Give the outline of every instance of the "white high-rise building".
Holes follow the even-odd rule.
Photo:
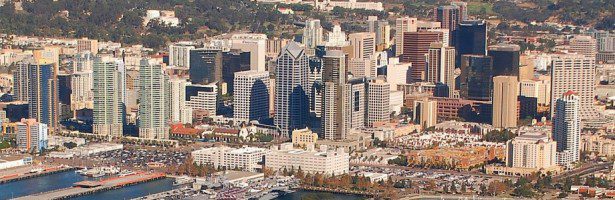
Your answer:
[[[556,113],[553,119],[552,137],[557,143],[557,163],[564,166],[568,166],[580,160],[580,137],[581,131],[580,120],[581,122],[580,113],[581,100],[578,95],[572,91],[568,91],[559,98],[557,98],[555,105]]]
[[[446,46],[441,43],[432,43],[426,55],[426,81],[434,83],[440,83],[444,84],[448,86],[449,95],[447,96],[452,97],[455,89],[455,77],[454,73],[455,69],[455,49],[451,47]]]
[[[523,168],[542,169],[548,169],[556,166],[556,154],[557,144],[546,135],[530,134],[523,134],[507,142],[506,149],[507,154],[506,161],[506,166],[509,167]]]
[[[379,122],[388,122],[390,119],[390,101],[390,85],[382,77],[378,77],[368,83],[367,90],[367,110],[366,123],[367,127],[373,127],[374,123]]]
[[[139,137],[151,139],[169,139],[170,91],[169,77],[166,73],[161,65],[156,63],[152,63],[147,59],[142,59],[139,74],[139,85],[140,89],[139,94],[139,108],[138,113],[139,119],[138,123],[139,129]]]
[[[84,71],[82,72],[76,72],[71,75],[71,110],[77,110],[86,108],[91,109],[93,108],[93,92],[92,88],[93,84],[93,71]]]
[[[191,45],[175,44],[169,46],[169,65],[172,66],[182,67],[186,68],[190,68],[190,50],[195,49],[195,47]]]
[[[346,39],[346,33],[343,31],[342,31],[340,26],[339,25],[335,25],[333,28],[332,33],[331,31],[328,35],[328,39],[326,45],[327,46],[340,47],[347,46],[350,44],[349,43]]]
[[[192,109],[186,105],[186,86],[191,84],[185,79],[181,78],[174,78],[170,80],[170,104],[171,110],[170,108],[171,123],[180,123],[184,124],[188,123],[192,123]]]
[[[269,72],[265,71],[261,72],[255,71],[244,71],[234,73],[234,91],[233,96],[234,118],[242,121],[259,120],[263,120],[269,118]]]
[[[552,57],[551,76],[551,114],[552,116],[556,114],[555,104],[556,98],[569,91],[574,91],[577,93],[580,100],[580,115],[582,120],[597,118],[597,113],[593,105],[594,104],[595,78],[595,58],[581,55],[566,54],[564,55],[555,55]]]
[[[308,82],[309,67],[308,64],[308,57],[305,53],[305,49],[295,42],[289,42],[279,55],[277,60],[277,64],[275,69],[276,73],[275,92],[275,104],[274,108],[275,112],[274,124],[280,128],[283,135],[289,135],[295,129],[303,128],[307,122],[309,111],[309,101],[307,93],[309,89]]]
[[[315,48],[315,47],[323,44],[323,29],[320,23],[320,20],[316,19],[312,19],[314,20],[309,20],[305,22],[306,24],[303,30],[303,36],[302,40],[303,44],[310,48]]]
[[[348,97],[347,96],[346,102],[348,102],[347,110],[349,117],[347,117],[348,122],[347,123],[349,129],[360,129],[365,127],[365,123],[366,113],[365,114],[366,106],[366,83],[367,79],[363,77],[356,77],[358,78],[353,78],[347,81],[346,87],[349,92],[346,93]]]
[[[126,86],[125,69],[124,64],[121,60],[114,58],[105,56],[95,58],[93,66],[93,98],[94,102],[93,117],[93,134],[106,135],[116,137],[122,136],[123,132],[123,127],[125,119]]]
[[[396,31],[395,36],[395,56],[400,57],[403,52],[403,33],[406,32],[417,32],[417,28],[418,28],[417,24],[418,22],[417,18],[401,17],[403,18],[397,18],[395,27]]]

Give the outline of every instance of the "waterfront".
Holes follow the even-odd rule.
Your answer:
[[[62,172],[38,177],[11,182],[4,184],[0,185],[0,199],[7,199],[35,194],[47,191],[70,187],[74,184],[73,183],[85,180],[89,180],[89,178],[84,176],[79,175],[73,171],[65,171],[67,172]]]
[[[325,192],[308,191],[302,190],[300,190],[295,192],[286,194],[282,196],[275,198],[277,200],[362,200],[367,198],[355,195],[337,194]]]
[[[0,185],[0,199],[8,199],[26,196],[59,189],[66,188],[73,186],[73,183],[85,180],[93,180],[95,179],[80,175],[72,171],[62,172],[38,177],[12,182]],[[129,199],[163,191],[174,189],[172,178],[164,178],[166,179],[157,180],[121,188],[115,190],[111,190],[84,196],[75,199]]]

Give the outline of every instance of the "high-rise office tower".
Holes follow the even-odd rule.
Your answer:
[[[221,83],[222,81],[223,59],[223,54],[221,49],[216,47],[209,47],[205,48],[202,48],[190,50],[190,70],[189,68],[190,80],[191,82],[197,84],[207,84],[216,82]]]
[[[566,91],[561,97],[557,99],[555,104],[556,114],[553,118],[552,138],[557,142],[557,157],[558,164],[566,166],[578,161],[580,158],[580,140],[581,128],[580,123],[581,119],[580,112],[581,100],[575,92],[571,91]]]
[[[532,97],[537,99],[537,104],[546,106],[551,104],[551,80],[521,80],[519,83],[520,91],[519,95],[526,97]]]
[[[47,124],[50,129],[54,130],[58,128],[59,112],[59,94],[57,72],[54,63],[41,63],[35,64],[31,63],[28,67],[28,95],[29,117],[35,119],[41,123]]]
[[[170,118],[171,123],[180,123],[184,124],[188,123],[192,123],[192,109],[186,105],[186,86],[190,84],[186,79],[180,78],[173,78],[169,80],[170,84],[170,114],[171,120]]]
[[[186,93],[185,97],[186,105],[195,115],[202,116],[212,116],[216,115],[217,110],[218,106],[218,89],[217,85],[213,84],[202,85],[194,84],[186,85]]]
[[[242,34],[233,34],[230,40],[231,45],[229,49],[238,49],[244,52],[250,52],[250,70],[262,71],[266,71],[266,65],[267,37],[265,34],[246,33]]]
[[[433,100],[425,99],[423,99],[421,100],[414,101],[413,112],[413,117],[414,123],[419,124],[423,129],[431,127],[437,124],[437,101]]]
[[[84,71],[82,72],[76,72],[71,75],[71,86],[72,90],[71,97],[71,110],[78,110],[86,108],[91,109],[93,108],[93,75],[92,71]]]
[[[302,41],[307,47],[311,48],[315,48],[315,47],[323,44],[323,29],[320,23],[320,20],[316,19],[312,19],[305,22],[306,24],[303,30],[303,36]]]
[[[234,118],[237,119],[246,121],[257,120],[261,121],[269,118],[269,72],[265,71],[261,72],[255,71],[244,71],[235,73],[235,83],[233,100],[234,110]]]
[[[21,121],[16,123],[16,136],[17,144],[18,148],[26,151],[36,153],[40,152],[48,147],[48,128],[46,124],[40,123],[35,120],[37,119],[21,119]]]
[[[459,1],[452,1],[450,4],[450,5],[458,7],[459,11],[460,21],[467,20],[468,16],[467,11],[467,2]]]
[[[459,23],[458,29],[453,32],[454,37],[456,37],[454,44],[457,52],[457,57],[456,65],[460,65],[460,59],[462,55],[470,54],[481,55],[486,55],[487,45],[487,23],[483,20],[474,20],[470,21],[463,21]]]
[[[368,32],[375,33],[375,46],[384,45],[384,47],[388,47],[390,43],[390,26],[387,20],[379,20],[378,21],[377,16],[369,16],[368,19]]]
[[[410,80],[412,82],[419,82],[424,80],[425,75],[426,61],[425,56],[429,51],[431,43],[442,42],[442,32],[437,32],[426,31],[424,32],[408,32],[404,33],[403,53],[401,56],[401,62],[412,62],[412,70]]]
[[[27,102],[25,101],[28,101],[28,92],[29,76],[28,72],[29,62],[21,61],[23,62],[17,62],[16,67],[16,68],[13,72],[13,88],[12,92],[15,100]]]
[[[98,57],[94,59],[93,70],[93,97],[94,101],[93,118],[93,133],[95,134],[119,137],[123,135],[123,126],[125,122],[126,83],[125,75],[126,73],[124,64],[121,60],[110,57]]]
[[[57,75],[58,87],[58,97],[59,103],[62,105],[59,107],[66,106],[70,106],[71,104],[71,99],[70,97],[72,93],[71,80],[72,82],[71,75],[72,74],[63,73],[61,73]]]
[[[395,31],[396,29],[395,36],[395,54],[398,58],[399,57],[403,54],[403,43],[404,45],[403,36],[404,32],[417,32],[417,22],[418,22],[417,18],[401,17],[403,18],[397,18],[396,20]]]
[[[346,101],[348,105],[347,110],[349,117],[346,118],[348,119],[347,125],[349,129],[360,129],[365,127],[366,109],[366,86],[368,79],[364,77],[358,77],[349,79],[346,84],[346,89],[350,92],[346,92],[347,96]]]
[[[552,56],[551,77],[551,95],[552,99],[551,106],[551,116],[556,115],[557,110],[555,106],[556,97],[560,96],[568,91],[574,91],[577,93],[580,103],[580,116],[582,120],[597,118],[597,113],[593,105],[594,100],[595,82],[595,59],[592,57],[588,57],[581,55],[558,55],[553,57]]]
[[[481,55],[463,55],[461,63],[461,75],[459,76],[460,82],[460,93],[463,98],[475,100],[482,100],[487,101],[491,99],[493,84],[492,80],[493,76],[493,62],[491,56]]]
[[[589,36],[579,35],[578,35],[570,39],[570,52],[576,53],[590,57],[595,57],[597,52],[597,40]]]
[[[441,43],[432,43],[426,55],[426,81],[434,83],[440,83],[445,84],[448,88],[449,93],[448,96],[451,97],[455,89],[455,77],[454,73],[455,67],[455,50],[453,47],[449,47],[445,46]]]
[[[140,89],[139,94],[139,108],[138,113],[139,119],[138,123],[139,129],[139,137],[151,139],[169,139],[170,105],[170,90],[169,77],[166,73],[161,65],[157,63],[153,63],[146,59],[142,59],[139,74],[139,85]]]
[[[322,105],[322,65],[323,61],[322,60],[326,52],[325,48],[324,46],[320,46],[315,49],[315,55],[309,57],[309,64],[308,87],[309,91],[308,92],[309,99],[310,105],[309,103],[310,112],[316,117],[321,117]]]
[[[348,41],[346,39],[346,33],[343,31],[342,31],[340,26],[339,25],[335,25],[333,28],[332,33],[331,31],[328,35],[328,39],[326,43],[326,46],[339,47],[343,47],[349,45]]]
[[[73,59],[72,68],[73,72],[77,72],[90,71],[92,70],[93,60],[93,54],[89,52],[83,52],[85,53],[81,53],[75,54],[75,55]]]
[[[328,50],[323,59],[323,98],[321,118],[322,132],[323,138],[333,140],[345,139],[348,128],[347,119],[349,115],[347,113],[347,105],[349,105],[347,101],[348,91],[346,87],[346,78],[347,74],[346,63],[346,56],[341,50]]]
[[[458,6],[450,5],[446,5],[444,6],[440,6],[436,8],[434,8],[433,19],[433,20],[441,23],[441,27],[440,28],[444,29],[448,29],[450,33],[455,33],[453,32],[457,30],[459,22],[463,21],[462,17],[462,13],[460,13],[460,9]],[[455,38],[451,37],[448,42],[452,44],[454,44]]]
[[[519,92],[518,85],[517,76],[497,76],[493,78],[493,96],[492,125],[496,128],[513,128],[517,126],[517,121],[518,117],[517,112],[517,101]]]
[[[251,58],[250,52],[244,52],[240,50],[231,50],[231,51],[223,53],[223,60],[222,77],[223,81],[227,84],[227,91],[222,93],[228,93],[233,94],[234,88],[233,90],[234,85],[235,73],[243,71],[249,71],[251,67],[250,56]],[[255,71],[257,70],[252,70]]]
[[[303,128],[307,122],[309,114],[309,100],[307,95],[309,67],[308,64],[308,57],[305,53],[305,50],[295,42],[290,42],[283,50],[278,57],[276,66],[275,99],[275,107],[274,105],[275,115],[274,122],[281,129],[281,133],[285,135],[290,134],[295,129]]]
[[[190,68],[190,51],[194,49],[195,49],[195,47],[191,45],[185,44],[174,44],[169,46],[169,66],[174,66],[181,67]]]
[[[367,127],[373,127],[375,122],[388,122],[390,119],[390,85],[382,77],[378,77],[368,83],[367,90],[367,110],[366,123]]]
[[[354,57],[351,58],[360,59],[367,59],[371,58],[371,56],[375,54],[376,48],[375,49],[376,43],[375,33],[363,32],[359,32],[361,33],[355,33],[349,34],[349,42],[353,49],[353,53]]]
[[[494,76],[520,76],[520,46],[513,44],[500,44],[498,45],[489,46],[488,55],[492,57],[493,63]]]
[[[411,63],[399,63],[399,58],[390,58],[386,70],[387,68],[387,81],[390,85],[391,89],[391,91],[397,91],[398,84],[399,85],[403,85],[407,83],[408,79],[408,75],[411,71],[412,65]]]

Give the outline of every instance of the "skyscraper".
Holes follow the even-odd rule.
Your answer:
[[[29,64],[28,69],[28,102],[30,118],[36,119],[38,122],[47,124],[49,128],[53,130],[58,128],[59,108],[59,95],[57,73],[54,63],[40,63],[38,64]]]
[[[581,55],[558,55],[553,57],[552,56],[551,77],[551,114],[552,116],[556,114],[557,110],[555,106],[556,97],[560,96],[568,91],[574,91],[576,92],[580,102],[580,116],[582,120],[597,118],[597,113],[593,105],[594,100],[595,82],[595,59],[592,57],[588,57]]]
[[[384,45],[384,47],[388,47],[390,43],[390,26],[387,20],[379,20],[378,21],[377,16],[369,16],[368,18],[368,31],[372,33],[375,33],[375,46]],[[371,21],[369,18],[372,18]]]
[[[155,63],[151,63],[146,59],[142,59],[139,73],[140,91],[138,117],[139,115],[138,127],[139,125],[139,137],[151,139],[168,139],[169,135],[170,97],[170,90],[169,77],[163,69],[162,65]]]
[[[191,82],[197,84],[207,84],[216,82],[220,83],[222,82],[223,56],[221,48],[211,47],[206,48],[202,48],[190,50],[190,70],[189,68],[190,80]]]
[[[367,112],[366,121],[367,127],[373,127],[375,122],[388,122],[390,119],[390,87],[388,83],[383,78],[379,77],[368,83],[367,90]]]
[[[190,68],[190,51],[194,49],[195,49],[195,47],[191,45],[185,44],[174,44],[169,46],[169,66],[173,66]]]
[[[557,142],[557,157],[558,164],[567,166],[580,160],[579,148],[581,128],[580,123],[580,98],[574,91],[568,91],[559,98],[558,97],[555,104],[556,114],[553,118],[552,138]]]
[[[194,84],[190,84],[186,86],[186,92],[185,97],[186,105],[195,115],[202,116],[212,116],[216,115],[217,110],[218,106],[218,89],[217,85],[213,84],[202,85]],[[196,120],[202,120],[201,118]]]
[[[460,95],[464,98],[475,100],[482,100],[487,101],[491,99],[493,84],[492,80],[493,76],[493,62],[491,56],[479,55],[463,55],[461,63],[461,75],[459,76],[460,82]]]
[[[307,94],[309,69],[308,62],[308,57],[305,53],[303,48],[296,42],[289,42],[278,57],[276,66],[275,101],[275,107],[274,105],[275,115],[274,122],[281,129],[281,133],[285,135],[290,134],[295,129],[303,128],[307,122],[309,111],[309,102]]]
[[[423,99],[421,100],[414,101],[413,112],[413,119],[415,124],[420,124],[420,125],[423,129],[431,127],[437,124],[437,101],[433,100],[425,99]]]
[[[25,62],[23,61],[21,62],[17,62],[16,67],[16,68],[13,72],[13,90],[12,92],[15,99],[21,101],[28,101],[28,91],[29,77],[28,72],[29,62]]]
[[[343,31],[342,31],[340,26],[339,25],[335,25],[333,28],[332,33],[331,31],[328,35],[328,39],[326,45],[327,46],[340,47],[347,46],[348,44],[348,42],[346,38],[346,33]]]
[[[315,48],[315,47],[323,44],[323,29],[320,23],[320,20],[316,19],[312,19],[305,22],[306,24],[303,30],[303,36],[302,41],[307,47],[311,48]]]
[[[95,58],[93,66],[93,97],[94,101],[93,118],[93,134],[106,135],[115,137],[119,137],[123,135],[123,127],[125,120],[125,94],[126,90],[125,85],[125,69],[124,64],[121,60],[106,56]]]
[[[403,18],[397,18],[396,20],[395,31],[396,29],[395,36],[395,54],[398,58],[399,57],[403,54],[403,43],[404,45],[403,36],[404,32],[417,32],[417,22],[418,22],[417,18],[401,17]]]
[[[347,106],[348,105],[347,98],[346,77],[347,73],[346,58],[345,54],[339,50],[328,50],[323,59],[323,101],[322,106],[323,110],[321,116],[322,133],[323,138],[333,140],[345,139],[348,128],[347,119],[348,121]]]
[[[93,82],[93,75],[92,71],[84,71],[82,72],[76,72],[71,75],[71,86],[72,90],[71,97],[71,110],[75,111],[81,109],[86,108],[93,109],[93,94],[92,90]]]
[[[222,77],[223,81],[227,84],[227,89],[226,93],[233,94],[234,88],[233,90],[234,85],[235,73],[243,71],[249,71],[251,64],[250,60],[251,54],[250,52],[245,52],[238,50],[233,49],[223,53],[223,58]],[[257,70],[252,70],[255,71]]]
[[[488,55],[492,57],[493,63],[494,76],[520,76],[520,46],[513,44],[500,44],[498,45],[489,46]]]
[[[517,101],[519,92],[518,85],[517,76],[497,76],[493,78],[493,104],[492,125],[496,128],[513,128],[517,126],[517,121],[518,117],[517,112]]]
[[[359,32],[361,33],[355,33],[349,34],[349,42],[353,49],[353,56],[355,56],[351,58],[360,59],[367,59],[371,58],[371,56],[375,54],[376,48],[375,49],[376,44],[376,40],[375,33],[363,32]]]
[[[457,30],[453,31],[453,37],[456,37],[454,44],[457,52],[457,57],[456,65],[459,66],[461,61],[460,59],[462,55],[470,54],[481,55],[486,55],[487,45],[487,23],[483,20],[473,20],[471,21],[464,21],[460,22]]]
[[[255,71],[243,71],[235,73],[235,83],[233,100],[234,112],[234,118],[236,119],[248,121],[253,120],[257,120],[261,121],[269,118],[269,72],[265,71],[261,72]]]
[[[448,88],[449,93],[447,97],[451,97],[455,89],[455,78],[454,74],[455,66],[455,49],[451,47],[447,47],[440,43],[432,43],[430,47],[426,56],[426,81],[434,83],[440,83],[445,84]]]
[[[412,62],[412,70],[411,74],[410,81],[414,82],[418,82],[423,80],[425,76],[426,61],[425,56],[429,51],[430,43],[441,42],[442,40],[442,32],[437,32],[426,31],[424,32],[408,32],[404,33],[403,52],[401,56],[401,62]]]
[[[369,80],[364,77],[358,77],[349,79],[346,84],[346,90],[350,91],[346,93],[347,97],[346,102],[347,104],[348,114],[347,121],[348,119],[347,125],[349,129],[360,129],[365,127],[366,115],[366,107],[367,101],[366,92],[366,85]]]
[[[171,78],[170,81],[170,112],[171,120],[170,118],[171,123],[192,123],[192,109],[186,105],[186,86],[190,84],[186,79],[180,78]]]
[[[439,28],[446,29],[447,29],[452,33],[457,30],[458,24],[463,20],[462,18],[462,14],[458,6],[450,5],[446,5],[444,6],[440,6],[436,8],[434,8],[434,11],[433,20],[441,23],[441,27]],[[451,37],[448,42],[454,44],[455,38]]]

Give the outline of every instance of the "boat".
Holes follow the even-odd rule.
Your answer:
[[[44,171],[44,169],[42,168],[36,168],[32,169],[28,172],[31,173],[39,173]]]
[[[117,175],[120,177],[129,176],[127,175],[132,175],[136,174],[136,173],[130,170],[123,170]]]

